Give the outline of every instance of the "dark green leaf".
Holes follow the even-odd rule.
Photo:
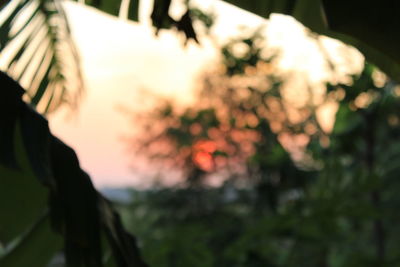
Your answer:
[[[21,236],[21,240],[18,241],[15,246],[2,257],[0,259],[0,265],[3,267],[30,266],[47,266],[47,265],[57,252],[60,252],[62,247],[62,240],[61,236],[54,233],[51,229],[49,216],[46,214],[39,219],[29,231]]]
[[[29,228],[34,221],[46,210],[47,202],[47,191],[43,185],[39,183],[30,168],[29,159],[25,153],[21,135],[20,127],[17,127],[15,140],[18,162],[20,170],[13,170],[0,165],[0,194],[2,201],[0,201],[0,214],[2,214],[0,222],[0,241],[7,243],[16,238]]]
[[[10,168],[17,168],[17,162],[14,150],[14,135],[16,124],[17,119],[19,115],[22,103],[20,101],[24,91],[18,84],[2,72],[0,72],[0,83],[2,86],[0,92],[0,120],[2,124],[0,128],[0,165]]]
[[[123,1],[117,0],[88,0],[84,2],[89,5],[97,8],[102,11],[115,16],[118,16],[120,11],[121,3]]]
[[[139,0],[130,0],[128,12],[128,19],[135,21],[138,21],[139,19]]]

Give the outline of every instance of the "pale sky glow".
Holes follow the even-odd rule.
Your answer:
[[[124,22],[106,15],[100,14],[91,9],[70,3],[67,7],[74,36],[81,54],[84,74],[86,81],[86,93],[77,112],[71,114],[68,110],[62,110],[49,118],[52,131],[75,149],[79,156],[82,167],[91,175],[95,185],[100,186],[112,185],[117,186],[136,184],[139,179],[129,168],[129,164],[132,159],[126,150],[127,146],[120,139],[134,131],[127,117],[118,111],[118,106],[126,106],[136,109],[148,107],[147,99],[139,96],[138,91],[147,90],[166,96],[175,96],[182,102],[187,102],[191,100],[191,95],[188,89],[193,87],[193,77],[201,71],[215,56],[215,50],[205,43],[201,46],[191,45],[182,50],[182,40],[172,34],[162,33],[155,39],[152,29],[143,25]]]
[[[134,131],[127,117],[118,111],[118,106],[127,106],[137,109],[148,107],[151,101],[138,95],[141,90],[149,90],[153,93],[176,98],[178,102],[188,104],[192,99],[191,89],[196,85],[195,77],[204,69],[217,63],[215,47],[210,40],[202,40],[202,46],[191,44],[186,48],[182,48],[183,39],[170,32],[162,32],[158,38],[154,37],[153,31],[142,18],[143,24],[128,23],[96,12],[92,9],[84,7],[78,4],[68,3],[66,7],[72,24],[72,31],[82,57],[83,69],[87,87],[87,91],[78,111],[74,113],[62,110],[49,118],[51,128],[54,134],[58,136],[77,151],[82,167],[88,171],[97,187],[136,185],[140,184],[140,175],[128,168],[132,158],[127,151],[127,145],[122,142],[121,137]],[[322,66],[323,61],[320,55],[315,55],[316,45],[306,38],[307,32],[303,27],[292,19],[284,16],[274,15],[266,31],[269,44],[274,47],[280,47],[283,51],[280,65],[284,71],[295,69],[308,76],[311,83],[317,84],[326,79],[326,71]],[[237,25],[244,24],[253,28],[267,22],[259,18],[222,3],[203,0],[201,5],[220,13],[215,31],[222,40],[238,32]],[[349,68],[353,70],[362,67],[363,59],[354,49],[345,49],[341,43],[323,38],[323,43],[336,49],[351,54],[353,65],[343,62],[341,72],[349,72]],[[342,62],[344,57],[338,57]]]

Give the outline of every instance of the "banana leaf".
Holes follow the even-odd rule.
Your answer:
[[[0,266],[8,267],[29,266],[46,266],[59,255],[64,255],[66,266],[102,267],[106,262],[106,255],[111,255],[111,259],[119,266],[146,266],[139,253],[135,238],[124,229],[119,217],[108,200],[95,190],[89,177],[80,167],[76,152],[50,133],[46,119],[21,100],[24,90],[20,85],[4,73],[0,72],[0,123],[0,194],[1,198],[0,205]]]

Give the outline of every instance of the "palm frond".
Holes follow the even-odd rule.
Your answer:
[[[67,103],[72,106],[76,105],[83,90],[83,81],[80,69],[79,55],[72,40],[67,18],[59,1],[47,0],[12,0],[5,6],[0,15],[0,67],[19,82],[26,89],[25,100],[35,106],[39,112],[46,113],[53,111],[63,103]]]

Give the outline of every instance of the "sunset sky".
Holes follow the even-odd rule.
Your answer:
[[[86,82],[86,92],[78,110],[74,112],[63,109],[49,118],[52,131],[77,151],[82,166],[92,177],[93,181],[97,187],[114,186],[134,186],[143,185],[142,179],[146,174],[130,169],[130,163],[136,158],[127,151],[127,144],[122,141],[123,137],[132,134],[135,130],[128,117],[121,112],[119,107],[128,107],[132,109],[139,110],[149,107],[152,101],[139,93],[144,92],[173,98],[183,105],[189,105],[193,98],[192,89],[196,87],[196,76],[206,68],[215,65],[218,59],[215,46],[211,40],[202,38],[202,46],[191,44],[184,48],[182,38],[171,32],[164,31],[156,38],[146,18],[149,7],[142,6],[142,19],[140,24],[119,20],[74,3],[66,5],[72,27],[73,35],[81,55],[84,75]],[[290,17],[274,15],[268,25],[266,32],[268,43],[273,47],[282,47],[283,55],[280,63],[283,70],[295,70],[303,75],[307,75],[309,81],[317,85],[328,78],[321,55],[315,52],[317,46],[306,37],[307,31]],[[240,24],[253,28],[266,24],[265,20],[225,4],[210,0],[201,2],[204,7],[214,11],[218,17],[214,32],[220,42],[238,33]],[[363,57],[353,49],[347,48],[339,42],[326,38],[322,41],[327,48],[340,51],[346,48],[351,55],[353,64],[343,63],[341,71],[345,73],[361,69]],[[335,57],[340,61],[342,57]]]

